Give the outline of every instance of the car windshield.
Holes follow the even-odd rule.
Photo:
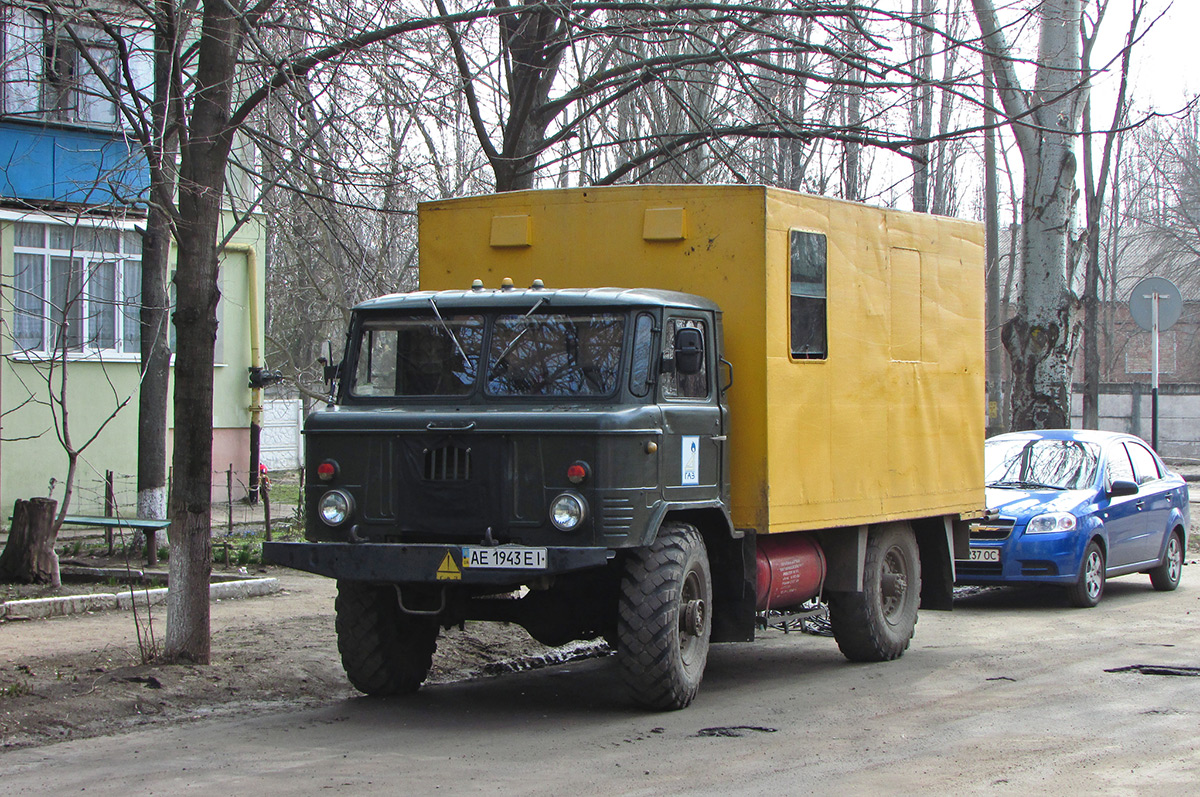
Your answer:
[[[617,387],[625,320],[623,315],[615,313],[538,313],[502,315],[496,317],[487,359],[486,393],[495,396],[601,396],[611,394]]]
[[[992,487],[1073,489],[1086,489],[1095,483],[1101,448],[1095,444],[1081,441],[1021,437],[993,439],[985,444],[985,483]]]
[[[408,396],[462,396],[471,392],[475,384],[482,347],[484,323],[481,315],[448,315],[441,319],[433,315],[370,321],[361,327],[357,363],[349,392],[357,397]]]

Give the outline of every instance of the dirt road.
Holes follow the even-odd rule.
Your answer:
[[[1200,666],[1200,571],[1190,564],[1177,593],[1154,593],[1143,576],[1111,581],[1103,603],[1095,610],[1068,610],[1053,593],[1030,589],[988,592],[961,600],[953,614],[922,612],[914,645],[903,658],[890,664],[854,665],[844,662],[832,640],[773,632],[753,645],[716,646],[698,701],[682,713],[650,714],[630,708],[620,693],[611,659],[600,659],[536,671],[428,687],[409,699],[382,701],[351,697],[334,687],[325,705],[298,710],[252,703],[222,716],[0,753],[0,781],[6,794],[99,793],[311,793],[333,789],[359,794],[751,794],[856,792],[1193,794],[1200,777],[1200,677],[1186,677]],[[257,612],[268,600],[245,603],[244,611]]]

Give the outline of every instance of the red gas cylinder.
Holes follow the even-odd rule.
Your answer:
[[[761,535],[757,537],[757,611],[795,607],[819,594],[826,572],[826,561],[819,544],[811,537],[802,533],[793,533],[778,535]]]

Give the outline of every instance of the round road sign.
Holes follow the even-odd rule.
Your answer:
[[[1157,295],[1158,309],[1158,329],[1163,332],[1177,322],[1181,314],[1182,302],[1180,291],[1171,281],[1160,277],[1145,277],[1133,287],[1129,301],[1129,308],[1134,321],[1144,330],[1153,331],[1153,310],[1152,301]]]

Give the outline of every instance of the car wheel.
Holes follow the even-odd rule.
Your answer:
[[[1161,563],[1149,571],[1151,583],[1155,590],[1162,591],[1171,591],[1176,589],[1180,582],[1182,572],[1184,553],[1182,539],[1178,531],[1172,531]]]
[[[1090,608],[1096,606],[1101,600],[1105,585],[1105,559],[1103,551],[1096,542],[1092,541],[1088,544],[1083,557],[1078,581],[1068,588],[1068,599],[1071,605],[1082,608]]]

